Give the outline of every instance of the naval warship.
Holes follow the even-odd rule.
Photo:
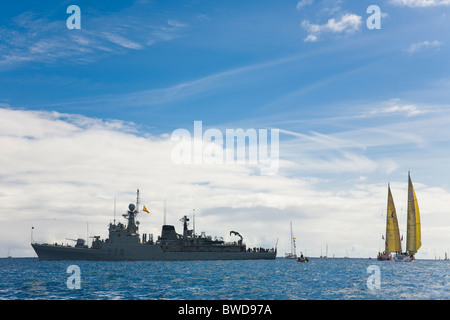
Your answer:
[[[86,241],[81,238],[76,239],[74,246],[33,242],[31,244],[40,260],[85,260],[108,261],[119,261],[132,260],[139,261],[212,260],[242,260],[275,259],[277,252],[276,248],[269,249],[259,248],[247,248],[241,235],[235,231],[230,231],[230,235],[237,235],[240,239],[234,242],[226,242],[221,239],[213,238],[202,233],[198,236],[192,229],[188,229],[188,223],[189,219],[186,215],[180,220],[183,225],[183,234],[178,234],[173,225],[163,225],[161,234],[155,242],[152,234],[143,234],[141,239],[139,232],[139,222],[135,220],[139,212],[139,191],[138,189],[136,203],[129,204],[127,212],[122,216],[127,220],[127,224],[113,222],[109,224],[109,238],[101,240],[99,236],[94,236],[90,247],[86,245]]]

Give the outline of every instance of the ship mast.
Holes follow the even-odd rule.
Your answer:
[[[139,189],[137,189],[136,205],[136,212],[139,213],[140,197]]]
[[[123,214],[123,217],[127,219],[128,221],[127,231],[129,235],[132,235],[137,234],[138,227],[137,227],[135,219],[136,216],[139,212],[139,204],[140,200],[139,195],[139,189],[137,189],[137,192],[136,205],[132,204],[133,203],[129,204],[129,209],[126,214]]]

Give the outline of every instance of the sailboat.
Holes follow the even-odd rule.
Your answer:
[[[321,251],[320,259],[326,259],[328,255],[328,245],[326,242],[326,253],[324,257],[322,254],[322,248]]]
[[[285,253],[285,258],[290,259],[297,259],[296,250],[296,246],[295,242],[296,238],[293,236],[292,225],[292,220],[290,223],[290,235],[291,249],[290,253]]]
[[[386,225],[386,230],[385,237],[381,237],[385,240],[385,250],[378,253],[377,260],[382,261],[392,261],[392,252],[401,253],[401,243],[398,222],[397,216],[393,199],[389,183],[388,186],[388,198],[387,202]]]
[[[396,254],[394,258],[395,262],[409,262],[415,259],[414,255],[415,255],[421,246],[421,233],[420,214],[417,199],[410,176],[410,174],[408,171],[408,198],[407,221],[407,235],[406,252],[401,252]]]

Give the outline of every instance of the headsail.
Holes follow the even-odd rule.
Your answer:
[[[394,252],[401,252],[401,245],[399,229],[397,216],[393,199],[389,184],[388,187],[388,201],[387,208],[386,229],[385,250],[387,253]]]
[[[420,216],[418,204],[416,196],[411,179],[408,172],[408,194],[407,231],[407,245],[406,249],[408,252],[413,254],[416,253],[421,246],[421,233]]]

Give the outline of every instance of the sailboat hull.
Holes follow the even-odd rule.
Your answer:
[[[377,260],[380,261],[391,261],[392,259],[392,258],[391,254],[390,254],[383,252],[384,253],[379,253],[377,257]]]
[[[415,259],[413,255],[402,254],[398,254],[394,257],[394,261],[397,262],[411,262]]]

